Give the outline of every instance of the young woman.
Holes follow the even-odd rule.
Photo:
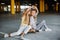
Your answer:
[[[30,24],[32,27],[31,31],[32,30],[36,30],[32,32],[38,31],[42,31],[43,27],[44,29],[44,31],[50,31],[52,30],[48,28],[44,19],[41,23],[38,24],[40,25],[36,25],[37,21],[36,19],[37,17],[38,12],[37,9],[38,11],[37,7],[33,6],[35,7],[32,7],[31,12],[30,20]],[[37,14],[36,15],[36,13],[37,13]]]
[[[29,14],[26,13],[30,13],[30,9],[29,9],[25,10],[25,11],[22,16],[22,20],[21,25],[18,31],[16,32],[15,32],[8,34],[4,34],[4,37],[9,37],[19,35],[21,35],[21,39],[24,39],[24,35],[28,33],[31,28],[29,20]]]

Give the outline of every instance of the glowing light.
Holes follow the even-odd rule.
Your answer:
[[[58,2],[57,4],[59,4]]]
[[[56,1],[58,0],[53,0]]]
[[[2,3],[0,4],[4,4],[6,3]]]
[[[10,8],[10,5],[7,6]]]
[[[21,6],[20,5],[21,9],[29,8],[29,6]]]

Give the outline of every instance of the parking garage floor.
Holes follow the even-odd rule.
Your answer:
[[[53,14],[45,15],[40,15],[39,13],[38,18],[38,22],[39,24],[42,20],[46,20],[47,26],[53,30],[49,32],[50,31],[46,32],[45,31],[34,33],[29,33],[23,37],[30,39],[31,40],[60,40],[60,15]],[[2,14],[1,16],[0,14],[0,32],[10,33],[15,32],[18,30],[21,22],[21,14],[12,15],[10,14],[4,15],[6,14]],[[13,36],[15,37],[2,38],[0,38],[0,40],[20,40],[20,36]]]

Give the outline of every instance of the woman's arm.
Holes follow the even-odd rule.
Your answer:
[[[36,16],[37,16],[39,12],[37,7],[36,6],[32,6],[32,8],[37,10],[35,17]]]
[[[28,13],[29,11],[30,9],[31,11],[31,7],[30,7],[26,9],[25,10],[23,13]]]
[[[37,6],[36,8],[37,12],[36,14],[37,16],[39,12]]]

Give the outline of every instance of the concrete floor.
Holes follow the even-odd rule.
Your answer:
[[[48,27],[52,29],[52,31],[50,32],[44,32],[46,31],[34,33],[30,33],[24,36],[24,37],[29,39],[32,40],[60,40],[60,15],[54,15],[56,14],[52,15],[38,15],[38,22],[39,24],[42,20],[46,20]],[[1,16],[0,14],[0,32],[10,33],[13,32],[17,31],[20,25],[21,21],[21,15],[19,14],[18,16],[18,14],[13,16],[9,14],[7,15],[2,14]],[[20,36],[13,36],[15,37],[4,38],[0,38],[0,40],[20,40]]]

